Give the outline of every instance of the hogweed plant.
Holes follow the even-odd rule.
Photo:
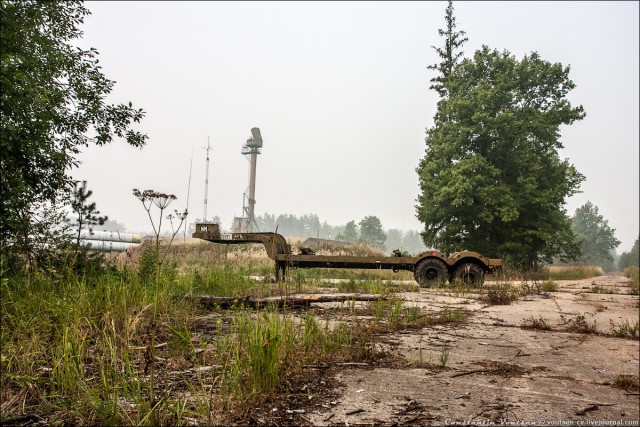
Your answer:
[[[156,256],[159,256],[159,245],[162,223],[164,212],[173,201],[177,199],[176,195],[163,193],[153,190],[147,190],[141,191],[138,189],[133,189],[133,195],[141,201],[145,210],[146,210],[154,232],[156,244]],[[173,230],[173,234],[170,242],[168,246],[170,246],[175,236],[179,230],[187,216],[188,213],[186,208],[184,212],[179,214],[176,209],[176,215],[180,220],[180,224],[177,229]],[[157,226],[152,217],[151,210],[154,205],[160,210]],[[173,228],[173,214],[167,217],[171,222]]]
[[[156,402],[154,390],[155,366],[155,346],[158,318],[158,295],[160,284],[159,285],[158,267],[161,263],[159,251],[159,245],[162,223],[164,212],[173,201],[177,199],[176,195],[163,193],[153,190],[145,190],[133,189],[133,195],[139,199],[147,213],[155,234],[155,265],[155,285],[153,311],[153,319],[150,326],[151,337],[149,346],[147,348],[147,362],[149,369],[149,405],[151,409],[150,417],[151,424],[156,425],[156,412],[159,402]],[[171,214],[167,217],[171,223],[173,234],[164,254],[163,259],[167,254],[175,236],[182,225],[188,214],[186,209],[182,214],[175,210],[176,216],[181,221],[177,228],[173,230],[173,222],[174,216]],[[153,206],[160,210],[157,225],[154,221],[151,212]]]
[[[181,228],[188,215],[187,208],[183,212],[179,212],[176,210],[174,210],[175,214],[170,214],[166,217],[169,221],[171,225],[172,230],[172,234],[171,238],[164,255],[163,259],[165,258],[172,243],[175,237]],[[180,221],[177,227],[174,227],[174,219],[175,219]]]

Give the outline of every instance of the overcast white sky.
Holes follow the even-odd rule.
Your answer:
[[[425,129],[432,126],[438,95],[428,89],[432,72],[426,67],[438,60],[431,46],[443,44],[437,30],[444,27],[444,2],[87,2],[92,14],[86,19],[81,47],[97,47],[104,73],[116,83],[110,102],[131,102],[148,113],[139,128],[149,135],[148,145],[140,151],[121,142],[105,147],[88,147],[80,157],[83,165],[73,173],[75,179],[86,179],[101,212],[126,225],[130,231],[151,230],[145,211],[131,192],[132,188],[151,189],[175,194],[179,199],[171,207],[181,210],[186,206],[190,163],[193,157],[189,210],[191,219],[203,216],[206,143],[211,138],[208,216],[220,215],[223,227],[229,229],[233,217],[242,213],[242,195],[248,185],[248,160],[239,152],[252,127],[260,127],[265,145],[257,166],[256,213],[314,213],[334,226],[371,215],[379,216],[384,228],[421,229],[414,208],[418,190],[416,168],[425,148]],[[482,45],[512,52],[517,58],[536,50],[543,59],[572,66],[570,76],[578,87],[569,96],[574,105],[583,104],[588,117],[562,131],[562,158],[568,158],[587,178],[581,193],[567,201],[569,214],[588,200],[597,205],[622,242],[617,252],[630,250],[639,233],[639,2],[583,2],[453,2],[458,28],[468,33],[464,51],[469,56]]]

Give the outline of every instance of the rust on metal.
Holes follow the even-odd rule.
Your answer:
[[[490,274],[502,267],[502,260],[488,258],[477,252],[471,251],[456,252],[448,256],[436,251],[427,251],[415,256],[399,256],[400,252],[394,251],[394,256],[338,256],[316,255],[310,250],[302,251],[302,254],[292,254],[291,247],[283,236],[277,233],[269,232],[235,233],[224,234],[220,232],[219,225],[210,223],[196,224],[196,230],[191,237],[201,239],[220,244],[235,244],[258,243],[263,244],[270,259],[275,262],[276,270],[276,281],[285,278],[286,269],[290,267],[297,268],[339,268],[384,269],[412,271],[417,282],[424,287],[428,287],[436,283],[457,280],[466,281],[476,284],[482,284],[485,274]]]

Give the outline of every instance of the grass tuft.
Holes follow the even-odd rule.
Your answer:
[[[640,338],[640,320],[636,320],[634,325],[630,324],[626,318],[624,321],[619,324],[617,324],[610,320],[610,329],[613,336],[625,338]]]
[[[624,389],[628,391],[635,390],[640,390],[640,379],[638,375],[626,374],[615,374],[613,380],[613,386]]]
[[[559,284],[556,282],[551,280],[547,280],[547,281],[542,282],[539,287],[540,291],[545,292],[557,292],[559,289]]]
[[[547,331],[552,329],[551,325],[543,318],[540,316],[537,320],[532,316],[528,319],[524,320],[521,327],[524,329],[530,329],[545,330]]]
[[[569,332],[589,334],[593,334],[597,333],[596,322],[589,324],[586,320],[585,315],[579,315],[574,318],[564,321],[564,330]]]
[[[492,305],[509,305],[514,301],[518,299],[519,294],[517,290],[508,283],[498,283],[500,284],[489,286],[484,286],[484,293],[481,298],[484,301]]]
[[[618,294],[619,292],[618,288],[614,287],[614,288],[600,286],[600,285],[593,284],[591,288],[590,288],[588,292],[590,293],[603,294]]]
[[[450,351],[449,347],[445,345],[446,346],[442,346],[439,357],[439,363],[440,367],[445,368],[446,368],[449,362]]]

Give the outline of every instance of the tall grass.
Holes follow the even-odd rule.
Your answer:
[[[590,278],[604,275],[604,271],[601,266],[589,265],[579,265],[575,266],[547,266],[545,278],[548,280],[577,280]]]
[[[49,275],[3,278],[0,287],[0,342],[1,346],[0,377],[3,423],[20,414],[37,414],[50,423],[95,425],[222,424],[243,419],[250,409],[288,395],[296,381],[307,381],[313,373],[308,367],[340,362],[372,361],[379,357],[375,344],[378,335],[402,329],[427,327],[434,324],[463,322],[467,316],[463,310],[446,307],[440,312],[427,311],[415,306],[408,306],[392,295],[399,289],[376,270],[366,271],[372,276],[361,279],[359,271],[345,277],[347,281],[337,285],[340,291],[385,294],[389,299],[361,305],[351,304],[351,313],[346,322],[321,320],[311,310],[297,313],[269,308],[257,311],[240,309],[210,312],[183,296],[207,294],[214,296],[265,296],[284,292],[280,284],[252,281],[247,275],[269,275],[273,273],[273,264],[260,249],[225,251],[218,245],[173,246],[162,264],[143,252],[135,254],[117,268],[110,268],[95,276],[77,276],[71,270]],[[315,278],[308,277],[309,285],[317,284]]]
[[[137,424],[143,422],[148,392],[140,387],[145,364],[143,352],[131,350],[132,347],[149,345],[149,333],[153,319],[149,309],[155,302],[160,318],[167,318],[169,312],[174,322],[185,308],[177,307],[168,296],[169,283],[161,279],[155,287],[135,279],[136,275],[107,273],[90,283],[83,277],[69,278],[59,282],[43,276],[36,276],[27,281],[5,280],[2,284],[1,294],[2,302],[2,371],[1,377],[3,403],[8,401],[26,387],[35,398],[28,402],[36,407],[67,407],[70,418],[79,415],[83,420],[89,412],[99,423],[116,421]],[[121,411],[122,399],[133,404],[138,408],[133,416]],[[159,297],[154,301],[155,289]]]
[[[513,269],[506,267],[496,274],[487,277],[487,280],[496,281],[542,281],[565,280],[578,280],[600,276],[604,275],[604,271],[600,266],[590,265],[548,265],[536,270],[528,271],[524,271]]]
[[[36,414],[51,422],[74,424],[179,425],[194,419],[203,424],[221,424],[242,416],[255,403],[287,391],[296,378],[308,378],[304,365],[346,361],[368,360],[376,355],[373,343],[376,331],[365,324],[329,326],[321,323],[311,311],[298,315],[269,308],[258,312],[240,309],[212,313],[180,297],[201,294],[223,296],[264,295],[283,291],[276,285],[252,281],[245,276],[250,269],[245,262],[177,267],[170,258],[156,271],[148,272],[144,261],[92,277],[74,275],[3,278],[0,287],[1,309],[0,343],[2,347],[0,376],[3,422],[18,414]],[[422,318],[420,310],[395,300],[382,308],[378,321],[390,325],[410,325]],[[368,291],[390,291],[387,283],[377,280],[364,285]],[[199,319],[214,315],[213,320],[204,321]]]
[[[630,278],[632,282],[631,283],[631,287],[629,293],[637,295],[640,293],[640,269],[637,265],[625,268],[624,273],[625,277]]]
[[[303,280],[310,280],[326,278],[353,280],[372,280],[395,281],[414,281],[413,272],[403,270],[396,272],[385,269],[350,269],[328,268],[310,268],[306,269],[298,269],[293,271]]]

